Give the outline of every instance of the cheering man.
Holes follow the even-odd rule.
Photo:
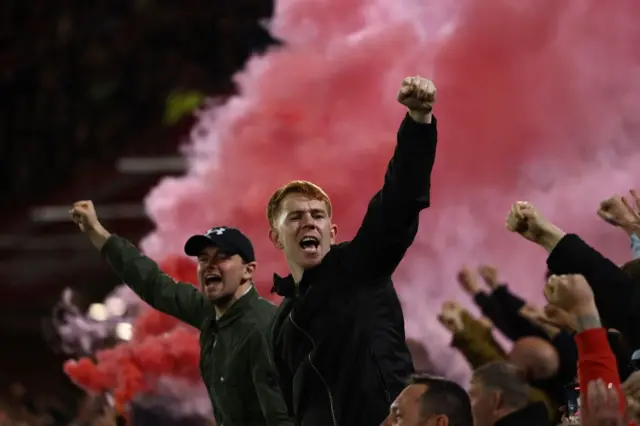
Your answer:
[[[417,234],[419,213],[430,205],[430,177],[435,157],[437,135],[435,118],[432,113],[436,90],[432,82],[419,76],[404,79],[397,100],[409,110],[400,127],[394,155],[389,164],[382,189],[372,198],[360,229],[352,241],[335,244],[337,227],[331,221],[332,208],[327,194],[317,186],[307,181],[294,181],[280,188],[272,195],[267,208],[271,242],[284,252],[291,274],[285,278],[275,277],[274,291],[285,297],[276,314],[271,332],[272,349],[283,397],[297,426],[378,426],[384,421],[391,403],[402,390],[413,369],[405,338],[403,313],[391,280],[392,275]]]
[[[92,201],[79,201],[72,206],[71,213],[73,219],[124,282],[146,302],[154,308],[185,322],[200,330],[201,359],[200,366],[202,377],[210,396],[217,424],[227,426],[290,426],[291,422],[277,384],[265,333],[276,309],[274,305],[259,296],[253,285],[252,278],[256,265],[253,248],[249,239],[237,229],[228,227],[215,227],[205,234],[192,236],[185,244],[185,254],[197,258],[197,273],[200,292],[191,284],[177,282],[162,272],[154,261],[140,253],[138,249],[125,239],[110,233],[99,223]]]

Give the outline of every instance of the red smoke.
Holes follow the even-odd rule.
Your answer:
[[[286,45],[250,62],[237,77],[240,94],[221,107],[203,111],[189,147],[190,171],[183,177],[164,180],[147,198],[147,207],[158,228],[143,244],[146,253],[157,259],[180,255],[186,238],[216,225],[238,226],[252,238],[259,263],[256,280],[261,293],[267,296],[272,272],[286,272],[282,254],[268,242],[265,209],[268,198],[277,187],[293,179],[308,179],[324,187],[332,197],[340,238],[349,239],[356,231],[370,197],[380,187],[403,110],[393,99],[403,76],[419,74],[433,78],[439,91],[436,112],[440,125],[440,139],[433,181],[432,208],[423,215],[418,238],[394,278],[403,301],[408,335],[426,342],[437,366],[451,377],[465,379],[466,365],[447,347],[448,337],[434,319],[442,300],[462,297],[453,280],[462,263],[490,262],[500,265],[502,275],[526,297],[539,298],[546,254],[504,231],[504,218],[511,202],[523,199],[533,202],[562,227],[577,232],[619,261],[629,257],[627,241],[599,221],[594,214],[599,201],[614,191],[624,191],[640,183],[640,76],[640,25],[640,2],[633,0],[606,2],[599,0],[469,0],[455,3],[448,0],[327,0],[320,6],[305,0],[279,0],[272,30]]]
[[[139,316],[134,324],[134,335],[131,342],[121,343],[112,349],[97,351],[96,362],[88,358],[67,361],[64,366],[64,371],[76,384],[91,393],[108,392],[113,394],[118,410],[122,413],[126,412],[127,404],[139,394],[153,388],[155,382],[159,377],[166,376],[179,377],[196,384],[200,379],[199,372],[199,347],[198,336],[195,330],[182,325],[175,319],[152,309],[147,309]],[[195,274],[195,265],[186,258],[170,258],[162,265],[164,270],[177,280],[184,281],[191,280]]]

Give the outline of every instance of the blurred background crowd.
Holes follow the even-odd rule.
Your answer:
[[[82,255],[83,240],[70,231],[56,206],[90,195],[113,207],[110,225],[135,241],[149,231],[151,225],[142,213],[141,200],[160,176],[181,170],[180,166],[135,173],[122,173],[115,162],[123,157],[175,155],[192,122],[189,113],[208,96],[224,97],[235,91],[230,76],[240,68],[250,53],[261,51],[273,41],[260,23],[271,15],[273,6],[269,0],[246,0],[233,2],[148,0],[122,1],[42,1],[28,2],[5,0],[0,2],[0,90],[0,192],[2,196],[0,243],[0,281],[11,284],[0,286],[0,339],[3,349],[0,356],[0,418],[11,415],[24,424],[67,424],[85,406],[82,393],[68,381],[61,369],[64,357],[53,352],[49,341],[43,337],[51,311],[67,283],[92,282],[74,292],[74,303],[86,310],[91,301],[99,301],[117,282],[97,258]]]

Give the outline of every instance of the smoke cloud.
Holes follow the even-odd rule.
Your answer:
[[[404,110],[393,99],[403,76],[419,74],[432,78],[438,88],[439,145],[433,181],[432,207],[422,215],[418,238],[394,278],[404,304],[407,334],[426,343],[440,371],[464,383],[469,369],[448,345],[449,337],[434,319],[443,300],[463,297],[454,281],[461,264],[491,263],[499,265],[502,277],[524,296],[540,302],[545,253],[504,230],[504,218],[512,202],[527,199],[567,231],[576,232],[619,262],[629,257],[627,240],[598,220],[595,213],[599,200],[638,185],[640,174],[639,72],[640,2],[620,0],[614,6],[600,0],[563,1],[551,0],[470,0],[454,3],[444,0],[330,0],[323,2],[280,0],[271,26],[274,34],[286,44],[260,57],[253,57],[235,78],[240,93],[221,106],[214,105],[202,111],[186,151],[190,168],[184,177],[164,179],[146,198],[147,209],[158,229],[143,242],[144,251],[157,260],[180,254],[186,237],[220,224],[239,227],[252,238],[259,262],[257,281],[261,294],[268,295],[271,273],[287,271],[282,255],[268,243],[265,210],[268,198],[277,187],[293,179],[308,179],[324,187],[332,198],[341,238],[353,237],[370,198],[380,186]]]

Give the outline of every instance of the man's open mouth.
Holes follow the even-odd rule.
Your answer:
[[[315,253],[317,250],[320,244],[319,239],[313,236],[304,236],[300,241],[300,247],[306,252],[311,253]]]
[[[220,275],[214,274],[209,274],[205,276],[205,286],[213,285],[218,284],[222,282],[222,279]]]

